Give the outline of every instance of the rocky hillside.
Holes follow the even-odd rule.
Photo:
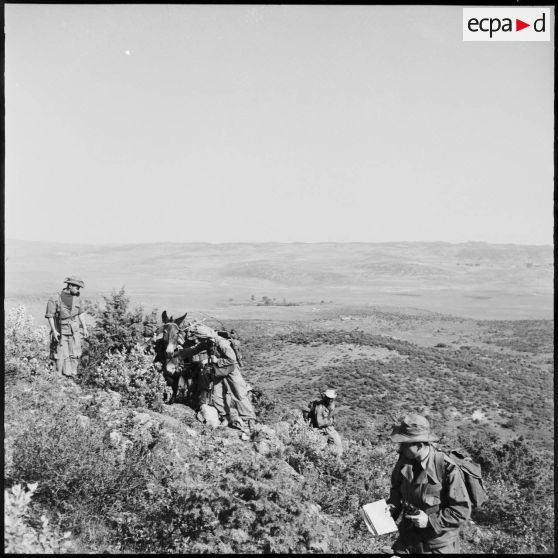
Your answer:
[[[397,457],[388,437],[393,421],[403,413],[418,409],[428,415],[446,447],[463,447],[483,466],[490,499],[463,531],[464,551],[471,553],[552,553],[554,548],[552,402],[546,398],[552,390],[552,323],[530,322],[521,327],[507,323],[475,322],[425,314],[354,314],[309,324],[238,322],[245,351],[244,376],[252,383],[259,424],[249,440],[230,427],[213,429],[198,420],[193,410],[182,403],[164,405],[160,396],[164,389],[148,359],[136,352],[110,355],[73,381],[55,376],[46,359],[46,336],[23,309],[8,316],[6,331],[5,452],[6,550],[10,552],[179,553],[377,553],[395,536],[371,537],[360,518],[359,506],[388,495],[390,470]],[[340,391],[339,426],[345,448],[341,462],[333,458],[322,437],[304,424],[300,412],[306,401],[328,385]]]

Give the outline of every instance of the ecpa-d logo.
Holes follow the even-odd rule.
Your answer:
[[[463,8],[463,41],[550,41],[551,12],[550,8]]]

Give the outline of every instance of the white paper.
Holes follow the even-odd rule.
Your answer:
[[[375,536],[381,535],[397,531],[397,526],[391,515],[385,499],[366,504],[361,509],[361,513],[370,532]]]

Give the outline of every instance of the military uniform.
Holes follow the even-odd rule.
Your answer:
[[[399,538],[394,547],[394,552],[427,553],[459,553],[459,529],[470,516],[471,506],[461,471],[440,452],[431,447],[428,457],[423,463],[412,462],[401,456],[396,464],[391,476],[391,490],[388,502],[395,506],[393,513],[396,517],[401,510],[401,501],[405,501],[424,511],[428,517],[428,524],[426,528],[416,528],[409,519],[403,518],[399,525]],[[438,479],[436,460],[444,461],[445,479]]]
[[[235,352],[229,341],[220,336],[212,329],[202,324],[194,324],[188,330],[188,339],[196,339],[199,345],[183,351],[184,358],[189,358],[196,354],[201,355],[201,351],[207,351],[207,355],[204,360],[214,356],[217,362],[209,363],[199,378],[200,384],[198,390],[200,404],[210,401],[217,410],[221,420],[231,419],[231,423],[243,429],[245,421],[252,422],[256,421],[255,411],[249,397],[249,387],[241,374]]]
[[[430,444],[439,438],[430,431],[430,424],[426,418],[417,414],[409,414],[392,430],[391,441],[399,443],[400,456],[392,472],[390,496],[387,501],[391,508],[392,515],[397,518],[402,510],[404,515],[398,526],[399,536],[392,549],[396,553],[424,554],[443,553],[458,553],[460,549],[459,538],[460,527],[467,521],[471,512],[471,504],[461,469],[443,453],[437,450]],[[410,511],[405,509],[405,503],[417,509]]]
[[[248,386],[241,374],[236,357],[235,353],[229,342],[223,338],[216,336],[215,341],[214,354],[217,358],[217,363],[214,364],[216,371],[216,377],[214,381],[213,392],[213,403],[221,418],[228,415],[233,417],[236,415],[235,410],[242,421],[256,421],[256,415],[248,394]],[[227,368],[228,375],[222,378],[218,378],[219,374],[219,369]]]
[[[79,317],[84,311],[80,294],[72,295],[65,289],[60,293],[53,296],[48,300],[45,314],[45,318],[53,318],[55,326],[60,335],[58,342],[51,330],[50,356],[56,363],[58,371],[67,376],[74,376],[77,371],[78,365],[82,352],[82,335]],[[83,281],[75,279],[81,283],[77,286],[83,286]]]
[[[335,421],[335,412],[332,405],[328,406],[323,400],[316,404],[312,425],[327,437],[327,443],[332,446],[332,449],[336,455],[341,456],[343,452],[343,448],[341,438],[339,434],[334,427]],[[326,396],[331,395],[331,400],[336,397],[334,390],[327,390],[324,395]]]

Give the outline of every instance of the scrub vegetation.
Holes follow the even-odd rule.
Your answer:
[[[358,513],[360,505],[389,495],[389,475],[397,456],[389,438],[392,424],[406,412],[417,411],[427,414],[444,448],[463,448],[483,467],[489,500],[463,529],[463,551],[470,553],[553,553],[554,545],[552,321],[477,323],[485,342],[424,347],[412,342],[355,328],[356,320],[349,330],[320,324],[232,322],[243,342],[244,376],[254,387],[253,398],[260,423],[249,441],[241,441],[236,430],[221,428],[213,430],[197,421],[192,410],[179,402],[171,406],[162,404],[165,385],[160,373],[135,346],[144,312],[131,308],[123,290],[92,310],[96,321],[77,383],[57,376],[48,360],[48,336],[21,307],[7,315],[5,345],[5,551],[19,553],[41,552],[52,553],[379,553],[395,536],[371,537]],[[340,463],[333,459],[322,437],[303,423],[301,410],[327,386],[339,392],[338,427],[346,450]],[[405,320],[401,312],[393,320]]]

